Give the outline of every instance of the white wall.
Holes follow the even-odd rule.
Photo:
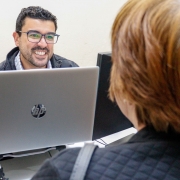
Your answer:
[[[74,61],[81,66],[91,66],[96,65],[97,55],[98,52],[111,52],[110,37],[110,33],[112,24],[116,15],[120,8],[127,0],[51,0],[32,0],[28,1],[24,0],[1,0],[0,21],[0,45],[1,49],[0,58],[0,62],[4,60],[7,54],[15,45],[13,39],[12,34],[15,29],[15,25],[16,19],[18,15],[23,7],[34,6],[40,6],[52,12],[58,19],[58,27],[57,34],[60,34],[59,40],[55,47],[55,53],[64,57],[70,59]]]

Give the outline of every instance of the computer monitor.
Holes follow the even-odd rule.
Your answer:
[[[96,104],[95,116],[94,123],[93,135],[92,140],[98,139],[123,130],[132,127],[132,125],[128,119],[123,115],[116,103],[112,103],[109,99],[108,96],[109,80],[111,65],[112,65],[111,60],[111,53],[98,53],[97,62],[97,66],[99,66],[99,77],[98,88]]]

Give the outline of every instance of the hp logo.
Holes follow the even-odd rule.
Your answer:
[[[46,107],[42,104],[36,104],[38,105],[34,105],[31,111],[32,116],[36,118],[40,118],[44,116],[46,113]]]

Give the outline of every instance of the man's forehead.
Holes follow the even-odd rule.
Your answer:
[[[30,30],[34,30],[39,32],[44,31],[51,32],[55,32],[55,26],[53,21],[49,20],[36,19],[27,17],[24,20],[23,26],[22,27],[22,31],[24,30],[28,31]]]

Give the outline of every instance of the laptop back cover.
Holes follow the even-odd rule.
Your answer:
[[[57,146],[71,143],[92,140],[93,125],[94,121],[94,116],[98,79],[98,67],[81,67],[76,68],[51,69],[38,70],[16,71],[8,71],[0,72],[0,113],[1,117],[0,132],[0,140],[1,144],[0,149],[0,154],[24,151]]]

